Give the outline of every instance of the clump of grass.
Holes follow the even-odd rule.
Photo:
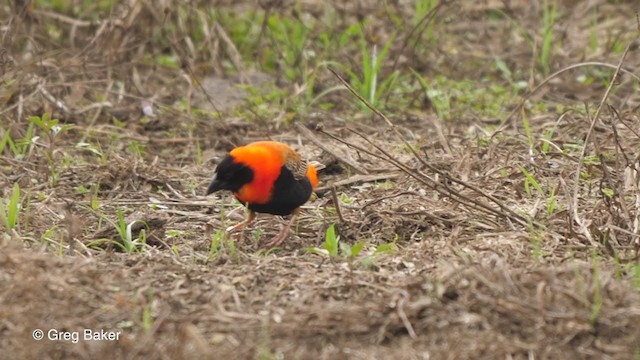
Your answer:
[[[307,58],[309,54],[304,51],[307,43],[310,30],[300,19],[285,17],[275,14],[269,17],[267,21],[269,33],[272,38],[272,42],[275,46],[275,52],[271,54],[269,62],[272,67],[282,61],[281,69],[288,80],[305,82],[305,74],[307,74]]]
[[[94,248],[99,245],[105,243],[113,244],[128,254],[139,253],[143,251],[146,245],[146,234],[148,230],[148,225],[143,221],[139,220],[135,220],[127,224],[122,208],[117,208],[117,215],[118,219],[116,223],[103,215],[99,215],[100,219],[100,222],[105,221],[112,225],[117,232],[119,237],[119,240],[105,239],[98,239],[91,242],[86,246]],[[139,231],[138,236],[134,238],[133,233],[133,229],[138,223],[141,223],[145,226]],[[96,212],[92,208],[91,211]]]
[[[45,113],[41,116],[33,116],[29,118],[30,123],[35,125],[45,136],[47,140],[45,155],[49,168],[48,178],[52,186],[56,186],[59,176],[59,172],[58,165],[54,158],[54,153],[56,145],[56,141],[59,135],[71,129],[73,125],[59,125],[60,120],[51,118],[49,114]]]
[[[591,275],[593,283],[591,289],[577,264],[574,267],[574,273],[576,278],[577,284],[584,299],[584,303],[590,305],[590,309],[589,321],[591,326],[595,326],[602,311],[603,303],[600,280],[600,265],[596,249],[591,250]],[[571,255],[575,263],[576,259]]]
[[[349,76],[352,87],[373,106],[384,107],[381,101],[382,97],[392,90],[394,84],[398,78],[400,73],[396,70],[384,79],[379,79],[380,72],[387,56],[389,50],[395,39],[395,34],[389,37],[381,51],[378,53],[377,45],[370,46],[366,40],[363,28],[361,25],[358,32],[361,60],[360,75],[349,69],[345,69]],[[364,104],[358,102],[360,106],[370,111]]]
[[[147,304],[145,304],[142,310],[141,322],[142,328],[144,332],[148,332],[152,329],[153,325],[153,311],[152,307],[153,299],[153,294],[150,288],[147,295]]]
[[[35,126],[33,122],[29,122],[27,129],[23,138],[14,141],[11,136],[10,132],[7,130],[5,130],[0,143],[0,153],[4,153],[6,149],[9,149],[10,153],[17,159],[23,160],[27,155],[33,143],[34,139],[34,126]]]
[[[531,242],[532,248],[532,253],[534,258],[538,261],[542,259],[543,255],[542,246],[542,242],[544,230],[544,227],[538,227],[531,222],[529,222],[529,237]]]
[[[524,167],[520,166],[519,167],[525,178],[524,184],[524,188],[529,198],[533,197],[532,187],[540,194],[544,194],[544,192],[541,187],[539,183],[532,174],[527,171]]]
[[[509,87],[504,87],[498,84],[486,84],[484,88],[482,83],[468,79],[456,81],[441,75],[437,75],[432,79],[426,77],[411,69],[412,72],[424,94],[429,99],[439,119],[450,120],[469,116],[469,113],[474,113],[479,116],[490,118],[498,118],[505,107],[511,105],[520,90],[517,86]]]
[[[414,13],[411,22],[413,26],[419,25],[428,15],[432,13],[439,4],[439,0],[414,0]],[[437,39],[435,35],[435,30],[433,25],[433,21],[429,20],[426,25],[426,27],[422,32],[426,38],[427,41],[434,44]]]
[[[146,155],[146,145],[135,140],[131,140],[128,145],[127,147],[127,151],[132,155],[142,158]]]
[[[146,243],[146,229],[141,229],[138,237],[134,240],[132,233],[132,227],[140,220],[135,220],[128,224],[126,223],[122,209],[119,207],[117,211],[118,215],[118,222],[116,227],[120,236],[121,243],[117,242],[115,244],[120,247],[124,251],[130,254],[132,253],[141,251]]]
[[[361,262],[362,266],[366,269],[369,269],[373,264],[377,258],[383,255],[392,254],[396,253],[398,249],[397,245],[394,241],[377,246],[373,252],[362,259]]]
[[[556,212],[558,207],[557,192],[557,187],[550,187],[548,191],[546,191],[533,174],[520,165],[518,166],[524,177],[524,190],[528,197],[532,199],[535,197],[544,197],[546,213],[544,218],[539,225],[535,225],[533,222],[529,221],[529,233],[533,248],[533,254],[536,259],[539,260],[544,256],[542,249],[542,242],[545,230],[545,225],[549,224],[549,220]]]
[[[391,254],[395,252],[397,248],[395,242],[387,243],[377,246],[374,251],[362,258],[358,259],[361,253],[364,248],[365,242],[360,241],[352,245],[340,241],[340,236],[336,234],[335,225],[331,224],[327,229],[325,233],[325,240],[321,248],[313,247],[304,248],[308,252],[320,255],[325,256],[332,260],[346,260],[351,273],[357,264],[365,268],[369,268],[378,256],[385,254]]]
[[[63,245],[61,241],[60,242],[56,242],[54,238],[59,229],[58,225],[54,225],[46,230],[43,234],[42,234],[40,243],[49,245],[50,244],[54,244],[58,243],[58,254],[61,256],[63,253]]]
[[[543,3],[542,32],[542,42],[538,57],[538,61],[543,70],[545,75],[549,74],[551,66],[549,65],[553,50],[553,36],[554,28],[557,17],[557,6],[555,0],[544,0]]]
[[[543,12],[540,25],[541,27],[540,33],[541,41],[539,42],[534,39],[525,27],[522,26],[522,23],[512,17],[508,14],[498,9],[493,9],[492,11],[509,21],[518,31],[522,37],[526,40],[536,54],[535,57],[536,65],[542,68],[544,76],[550,73],[551,65],[551,59],[553,55],[554,47],[554,29],[556,22],[559,17],[557,10],[556,0],[544,0],[543,5]]]
[[[339,237],[335,231],[335,225],[333,224],[327,228],[325,235],[325,241],[323,244],[323,248],[327,251],[330,258],[335,258],[338,254],[338,249]]]
[[[223,230],[219,230],[211,237],[211,243],[209,253],[207,260],[214,259],[224,255],[234,258],[237,258],[238,255],[236,247],[236,243],[234,239],[228,238]]]
[[[600,285],[600,266],[597,254],[594,248],[592,251],[592,262],[593,290],[593,294],[591,304],[591,309],[590,322],[592,326],[595,326],[599,316],[600,316],[602,310],[603,302]]]
[[[6,199],[0,198],[0,223],[4,226],[5,230],[4,237],[11,237],[11,235],[18,227],[19,223],[20,201],[21,193],[19,184],[15,183],[12,190],[11,195],[8,200]]]
[[[639,261],[638,259],[634,265],[633,263],[632,271],[633,277],[633,281],[636,291],[637,289],[640,293],[640,258]]]
[[[278,354],[274,353],[270,345],[271,341],[270,330],[270,318],[271,314],[268,310],[264,315],[262,322],[261,331],[261,340],[259,345],[258,352],[256,358],[259,360],[272,360],[283,359],[282,354]]]

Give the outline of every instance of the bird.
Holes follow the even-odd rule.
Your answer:
[[[270,248],[280,245],[288,236],[292,225],[298,216],[300,207],[311,199],[318,184],[317,167],[303,159],[299,154],[286,144],[275,141],[258,141],[246,145],[237,147],[230,151],[216,167],[213,178],[206,191],[206,196],[221,190],[231,191],[235,197],[247,208],[247,216],[245,220],[226,229],[227,236],[243,229],[255,219],[256,213],[264,213],[282,216],[292,215],[291,219],[281,230],[265,247]]]

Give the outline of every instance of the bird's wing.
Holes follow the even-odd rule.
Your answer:
[[[299,180],[306,178],[308,166],[307,162],[305,160],[301,159],[299,155],[293,153],[286,157],[285,162],[285,167],[293,173],[294,179]]]

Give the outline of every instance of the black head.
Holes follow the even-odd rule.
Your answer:
[[[214,176],[207,190],[207,195],[220,190],[229,190],[236,193],[241,187],[249,183],[253,180],[253,171],[246,165],[239,163],[235,163],[233,157],[228,155],[217,165]]]

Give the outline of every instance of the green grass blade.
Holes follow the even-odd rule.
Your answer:
[[[334,223],[327,228],[325,238],[325,242],[322,247],[329,252],[329,257],[336,257],[338,253],[338,237],[336,236]]]
[[[20,188],[18,183],[14,183],[12,195],[9,202],[7,212],[7,224],[9,229],[13,229],[17,226],[18,218],[20,203]]]

